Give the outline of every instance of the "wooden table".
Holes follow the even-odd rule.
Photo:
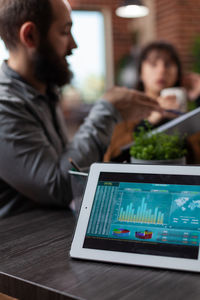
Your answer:
[[[76,219],[71,212],[60,211],[38,210],[5,219],[0,221],[0,291],[11,296],[24,300],[54,300],[75,299],[102,300],[106,299],[121,300],[146,300],[144,299],[153,300],[195,300],[200,299],[200,276],[196,273],[172,271],[168,270],[110,264],[76,260],[69,258],[69,251]]]

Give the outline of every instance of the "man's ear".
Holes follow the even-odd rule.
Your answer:
[[[28,48],[35,48],[38,46],[39,40],[39,33],[36,26],[33,22],[27,22],[23,24],[20,29],[19,36],[21,43]]]

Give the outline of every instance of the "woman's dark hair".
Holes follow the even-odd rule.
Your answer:
[[[179,86],[181,85],[182,77],[182,69],[180,60],[177,52],[173,45],[169,43],[161,41],[156,41],[149,44],[145,47],[142,50],[139,57],[137,71],[138,77],[138,81],[136,85],[136,89],[142,91],[144,91],[144,85],[140,78],[141,72],[142,64],[147,58],[150,52],[154,51],[163,52],[167,54],[170,57],[171,61],[175,63],[177,67],[178,71],[177,81],[175,82],[174,86]]]
[[[35,23],[42,38],[46,35],[51,24],[53,19],[53,14],[51,6],[50,0],[0,0],[0,36],[3,41],[8,49],[10,50],[16,47],[18,40],[18,36],[20,28],[25,22],[30,21]]]

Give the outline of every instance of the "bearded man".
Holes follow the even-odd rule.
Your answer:
[[[0,217],[18,213],[36,206],[67,207],[72,200],[72,196],[68,171],[70,169],[69,156],[82,167],[88,166],[95,161],[101,161],[110,141],[113,130],[116,124],[123,119],[143,119],[153,110],[160,109],[153,100],[136,91],[116,87],[105,93],[101,100],[96,103],[70,144],[67,139],[66,130],[58,104],[58,87],[70,82],[71,74],[66,58],[76,46],[71,32],[72,22],[70,14],[72,10],[67,0],[0,0],[0,36],[9,51],[9,59],[2,64],[0,72],[0,195]]]

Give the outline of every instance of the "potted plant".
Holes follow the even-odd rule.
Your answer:
[[[185,137],[181,137],[178,133],[174,133],[173,135],[169,135],[165,133],[161,132],[154,133],[152,134],[150,126],[147,128],[141,127],[139,131],[133,134],[134,138],[134,143],[130,149],[131,163],[158,164],[185,164],[186,161],[185,156],[187,152],[185,145]]]

